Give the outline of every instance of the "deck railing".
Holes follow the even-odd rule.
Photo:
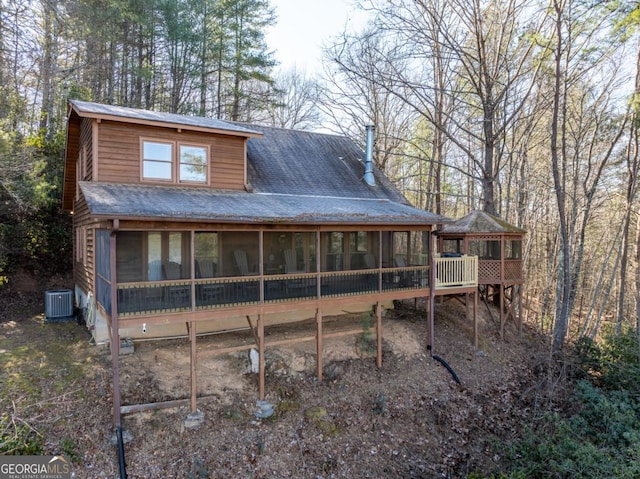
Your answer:
[[[411,266],[403,267],[332,272],[247,276],[171,281],[162,281],[118,284],[118,311],[121,316],[143,315],[161,312],[176,312],[230,307],[254,304],[318,299],[412,290],[426,290],[429,286],[430,266]],[[477,257],[462,257],[458,258],[436,258],[436,289],[477,285]]]
[[[506,260],[493,260],[481,259],[479,262],[479,282],[482,284],[490,284],[506,282],[522,282],[523,278],[522,259]],[[501,271],[502,263],[504,269]]]
[[[477,256],[463,256],[461,257],[440,257],[436,258],[436,289],[460,287],[477,286],[478,282],[478,260]]]

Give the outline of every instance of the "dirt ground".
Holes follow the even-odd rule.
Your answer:
[[[539,365],[544,361],[544,348],[539,338],[525,326],[521,336],[513,324],[508,324],[504,341],[499,338],[497,324],[484,305],[479,308],[480,342],[478,350],[473,349],[472,326],[465,318],[463,305],[453,300],[436,306],[434,353],[449,363],[460,383],[426,351],[427,324],[424,313],[412,310],[412,301],[386,313],[383,322],[383,367],[376,368],[373,333],[325,340],[324,381],[316,380],[315,341],[266,349],[266,400],[275,407],[273,417],[256,419],[258,384],[246,351],[215,356],[208,354],[212,349],[252,341],[249,331],[198,338],[198,394],[207,397],[197,404],[205,419],[197,429],[184,428],[187,406],[122,416],[127,442],[125,449],[128,478],[462,478],[474,473],[489,475],[501,466],[503,446],[535,416]],[[117,448],[111,444],[111,365],[107,348],[92,345],[85,327],[72,323],[43,323],[43,293],[16,292],[0,297],[0,412],[6,411],[3,436],[27,430],[28,437],[41,443],[44,454],[62,453],[72,458],[75,478],[118,478]],[[122,404],[138,404],[189,397],[189,345],[187,339],[135,342],[135,353],[121,357]],[[267,341],[313,335],[313,323],[284,328],[267,328]],[[325,333],[364,325],[362,316],[346,315],[338,318],[326,318]]]

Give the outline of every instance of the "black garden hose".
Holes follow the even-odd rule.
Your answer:
[[[432,358],[437,361],[441,363],[450,373],[457,384],[461,384],[461,383],[457,375],[453,369],[445,360],[440,357],[436,355],[432,355]]]

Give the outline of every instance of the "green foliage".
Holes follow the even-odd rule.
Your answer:
[[[629,329],[619,336],[607,335],[600,345],[588,338],[581,338],[576,345],[576,357],[580,372],[590,379],[601,388],[612,391],[626,391],[631,394],[640,395],[640,351],[635,330]]]
[[[66,437],[61,440],[60,445],[61,450],[64,456],[70,460],[75,463],[81,463],[82,459],[82,455],[78,452],[78,448],[76,443],[71,437]]]
[[[71,220],[67,214],[60,211],[63,174],[64,133],[60,132],[48,141],[42,132],[17,141],[7,137],[0,139],[0,148],[8,152],[2,159],[0,179],[0,200],[3,206],[0,216],[0,286],[7,282],[7,276],[19,265],[45,273],[53,273],[68,270],[70,265],[71,239]]]
[[[640,373],[637,342],[632,330],[619,337],[608,337],[599,345],[587,338],[581,339],[576,346],[576,356],[582,378],[576,382],[571,403],[572,416],[564,417],[556,412],[549,413],[526,431],[521,438],[510,445],[508,457],[510,465],[507,477],[546,478],[550,477],[569,478],[589,478],[604,477],[631,478],[640,477]]]
[[[368,313],[364,313],[362,319],[362,333],[359,334],[356,339],[356,348],[360,353],[362,355],[366,355],[374,353],[377,348],[376,339],[371,329],[372,319],[372,314]]]
[[[5,412],[0,417],[0,454],[5,455],[36,455],[43,454],[43,442],[41,436],[26,423],[18,418],[12,416]]]

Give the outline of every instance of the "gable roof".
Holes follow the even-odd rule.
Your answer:
[[[463,217],[451,223],[445,225],[442,229],[442,234],[463,234],[484,233],[507,234],[525,234],[526,230],[517,227],[510,224],[498,217],[479,210],[474,210]]]
[[[245,223],[367,224],[422,225],[448,222],[447,218],[412,207],[404,197],[381,172],[374,167],[375,187],[364,183],[364,154],[350,138],[334,135],[251,125],[105,105],[73,100],[70,105],[67,139],[67,168],[70,163],[70,139],[79,134],[78,123],[80,116],[164,127],[198,130],[246,137],[248,192],[190,187],[80,182],[81,192],[91,215],[109,218],[151,219]],[[65,190],[75,183],[75,170],[65,172]],[[67,182],[66,173],[74,177]],[[67,197],[64,207],[71,200]]]

